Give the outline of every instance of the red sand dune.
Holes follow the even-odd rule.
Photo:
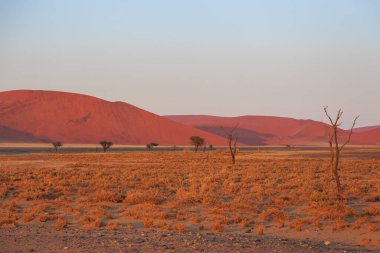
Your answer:
[[[380,129],[380,125],[376,125],[378,126],[370,126],[362,127],[354,128],[354,132],[357,133],[361,133],[369,131],[376,129]]]
[[[111,102],[85,95],[64,92],[19,90],[15,91],[0,92],[0,141],[31,142],[46,142],[59,140],[65,143],[97,143],[103,139],[108,139],[117,144],[145,144],[149,142],[157,142],[162,145],[189,145],[189,136],[194,135],[199,135],[205,138],[208,144],[219,145],[227,145],[225,134],[237,125],[240,145],[326,145],[329,132],[329,126],[323,123],[311,120],[301,120],[282,117],[259,116],[221,117],[203,115],[171,116],[162,117],[143,110],[129,104],[121,102]],[[356,129],[351,144],[380,145],[380,128],[369,127]],[[347,131],[341,130],[344,139],[347,135]]]
[[[282,117],[264,116],[221,117],[202,115],[174,115],[166,117],[175,121],[218,135],[225,136],[225,131],[237,126],[237,130],[240,142],[249,145],[322,145],[326,145],[330,130],[330,126],[324,123],[311,120],[302,120]],[[351,144],[371,145],[375,145],[379,144],[380,138],[379,132],[373,131],[362,133],[354,133]],[[348,132],[340,129],[340,134],[343,140],[347,137]]]
[[[306,145],[313,144],[326,141],[328,134],[328,125],[318,122],[310,120],[300,120],[282,117],[262,116],[221,117],[201,115],[192,115],[188,116],[178,115],[167,116],[169,119],[216,134],[223,135],[224,129],[230,129],[236,126],[240,142],[249,145],[271,145],[302,144]]]
[[[205,138],[207,143],[215,145],[226,145],[226,139],[177,123],[123,102],[111,102],[85,95],[64,92],[46,91],[19,90],[15,91],[0,92],[0,141],[50,141],[57,140],[67,143],[97,143],[104,138],[118,144],[144,144],[155,141],[161,145],[189,145],[189,136],[194,135],[199,135]]]
[[[374,128],[371,130],[359,133],[355,133],[352,138],[352,142],[353,144],[370,145],[380,145],[380,127],[376,128]]]

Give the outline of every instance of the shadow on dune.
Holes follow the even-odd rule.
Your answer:
[[[32,133],[25,132],[10,128],[6,126],[0,125],[0,141],[5,142],[50,142],[50,140],[48,139],[35,137]]]
[[[248,145],[266,145],[266,141],[269,137],[270,138],[274,136],[271,134],[264,134],[260,133],[250,130],[242,128],[238,128],[235,130],[238,136],[238,142]],[[197,128],[206,132],[207,132],[226,138],[226,133],[233,131],[233,127],[227,127],[205,126],[194,126]]]

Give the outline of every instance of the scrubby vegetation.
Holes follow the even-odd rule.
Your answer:
[[[380,159],[371,158],[371,153],[366,153],[366,159],[353,157],[341,160],[341,173],[344,205],[336,205],[337,199],[334,180],[332,180],[327,150],[319,153],[289,151],[269,152],[240,152],[235,165],[230,167],[230,155],[228,150],[217,150],[208,153],[180,152],[158,152],[86,154],[40,154],[9,156],[0,156],[0,226],[8,226],[31,225],[41,223],[62,228],[78,227],[95,229],[101,227],[115,229],[121,226],[152,229],[186,231],[212,231],[220,233],[236,232],[262,234],[272,233],[279,234],[289,231],[293,233],[308,231],[350,231],[350,236],[358,243],[365,237],[370,245],[379,245],[380,213]]]

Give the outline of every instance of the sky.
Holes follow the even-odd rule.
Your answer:
[[[360,113],[359,126],[380,125],[380,0],[326,0],[304,1],[270,0],[262,1],[246,0],[193,0],[189,1],[171,0],[101,0],[0,0],[0,91],[23,89],[56,90],[87,94],[113,101],[124,101],[160,115],[179,114],[204,114],[226,116],[253,115],[272,115],[326,121],[322,107],[328,105],[332,114],[340,107],[345,112],[343,127],[348,127],[355,116]]]

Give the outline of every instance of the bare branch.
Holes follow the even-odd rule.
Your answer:
[[[351,127],[348,138],[344,144],[339,148],[340,150],[340,151],[350,142],[352,134],[353,134],[353,130],[360,115],[359,115],[357,116],[356,116]]]
[[[326,115],[330,121],[331,124],[334,125],[334,123],[332,119],[327,110],[328,108],[328,106],[324,106],[324,110]]]
[[[343,111],[340,109],[339,108],[337,115],[335,123],[335,126],[338,126],[342,124],[340,123],[339,122],[339,121],[341,118],[343,114]]]

